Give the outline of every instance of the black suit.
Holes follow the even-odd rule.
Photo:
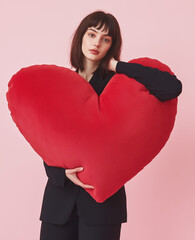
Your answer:
[[[64,168],[55,167],[49,166],[44,162],[45,169],[48,177],[48,181],[45,189],[41,212],[40,220],[50,223],[59,224],[63,224],[68,221],[75,204],[77,204],[79,217],[89,224],[98,224],[118,223],[127,222],[126,195],[124,186],[123,186],[103,203],[97,203],[85,189],[76,185],[66,177]],[[130,77],[134,78],[139,82],[145,85],[149,92],[158,98],[161,102],[175,98],[182,92],[182,86],[181,81],[177,79],[175,75],[172,75],[167,72],[162,72],[156,68],[146,67],[140,64],[118,61],[116,68],[116,72],[125,74]],[[111,71],[109,75],[105,78],[101,76],[98,68],[89,82],[97,93],[99,96],[115,72]],[[91,184],[90,182],[86,184]]]

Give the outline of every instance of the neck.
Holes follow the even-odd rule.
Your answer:
[[[85,70],[81,72],[79,68],[78,72],[82,77],[88,81],[90,80],[92,76],[94,71],[98,68],[100,61],[92,61],[88,59],[85,58],[84,62],[84,66]]]

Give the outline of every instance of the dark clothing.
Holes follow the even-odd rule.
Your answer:
[[[45,189],[40,218],[40,220],[48,223],[63,224],[68,221],[76,204],[78,208],[78,215],[86,224],[114,224],[127,222],[126,195],[124,186],[123,186],[103,203],[97,203],[85,189],[76,185],[66,177],[64,168],[48,166],[44,161],[44,165],[48,178],[49,178]],[[148,67],[135,63],[128,63],[119,61],[116,66],[116,73],[122,73],[145,85],[149,92],[162,102],[178,97],[182,91],[182,82],[176,78],[176,76],[164,71],[158,70],[160,69]],[[93,76],[89,82],[97,93],[99,96],[104,88],[115,73],[112,70],[106,78],[102,78],[98,67]],[[133,79],[128,79],[131,81],[136,81]]]
[[[88,225],[79,218],[77,214],[77,211],[76,204],[69,219],[69,221],[62,225],[53,224],[45,222],[41,222],[40,240],[55,240],[53,239],[60,240],[79,240],[112,240],[119,240],[120,238],[121,227],[121,223],[116,224],[112,224]]]

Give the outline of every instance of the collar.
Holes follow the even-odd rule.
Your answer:
[[[100,72],[100,67],[98,67],[95,71],[92,77],[93,78],[97,79],[97,81],[103,81],[104,80]],[[78,73],[78,68],[74,71]]]

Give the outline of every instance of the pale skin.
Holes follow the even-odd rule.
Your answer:
[[[103,28],[99,30],[98,29],[94,27],[89,27],[83,37],[82,42],[82,50],[84,57],[84,61],[85,71],[81,72],[79,68],[78,74],[88,81],[90,80],[93,74],[92,73],[99,65],[101,61],[101,60],[106,54],[110,48],[112,44],[112,37],[107,35],[106,37],[107,32],[102,30]],[[76,173],[82,171],[83,171],[83,167],[77,167],[73,169],[65,169],[65,173],[68,178],[75,184],[84,188],[94,189],[93,185],[85,184],[79,180]],[[116,72],[116,66],[118,61],[113,58],[111,58],[108,65],[108,69],[112,71]],[[90,50],[90,49],[94,49],[99,51],[99,53],[97,54],[93,54]]]

